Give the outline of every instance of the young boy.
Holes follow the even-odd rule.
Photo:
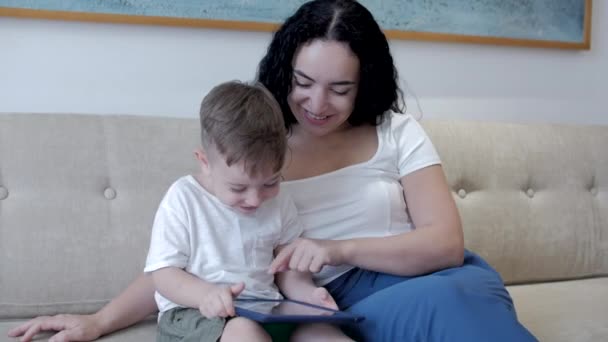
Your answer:
[[[274,299],[282,298],[268,269],[275,250],[297,238],[303,232],[292,200],[278,191],[287,146],[286,131],[279,105],[268,91],[260,85],[249,85],[230,81],[216,87],[203,99],[200,112],[202,147],[194,153],[201,167],[197,174],[180,178],[169,188],[155,216],[149,252],[144,272],[151,272],[157,290],[155,297],[160,311],[158,341],[265,341],[288,337],[292,326],[284,325],[278,327],[284,336],[276,336],[277,327],[265,327],[243,317],[232,318],[235,314],[233,300],[240,295]],[[290,271],[277,275],[294,290],[294,285],[300,294],[297,299],[332,308],[337,308],[333,299],[325,289],[316,287],[309,274]]]

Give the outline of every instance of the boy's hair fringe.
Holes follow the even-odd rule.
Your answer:
[[[286,130],[280,107],[272,95],[261,83],[250,84],[233,81],[217,85],[203,99],[200,110],[201,140],[204,149],[215,148],[225,159],[226,164],[230,166],[243,160],[246,173],[251,175],[270,170],[278,173],[283,166],[287,144]]]

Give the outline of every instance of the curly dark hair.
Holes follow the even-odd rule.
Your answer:
[[[287,99],[292,89],[293,67],[293,59],[298,47],[315,39],[329,40],[346,43],[359,60],[360,68],[358,91],[355,101],[353,112],[347,121],[354,126],[365,124],[378,125],[388,110],[401,113],[404,107],[402,93],[398,85],[398,74],[391,55],[386,37],[368,9],[355,0],[314,0],[304,4],[290,17],[282,25],[274,34],[266,54],[261,61],[258,68],[257,79],[268,88],[280,104],[287,129],[297,122],[289,107]]]

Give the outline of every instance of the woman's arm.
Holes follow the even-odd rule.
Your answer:
[[[379,238],[365,238],[337,241],[341,262],[376,271],[409,276],[427,273],[442,269],[461,265],[464,257],[464,241],[463,232],[459,215],[441,166],[435,165],[421,169],[403,177],[401,181],[406,201],[412,221],[416,229],[410,232],[394,236]]]
[[[361,238],[345,240],[321,240],[300,238],[280,251],[270,266],[270,273],[282,272],[289,269],[302,271],[319,272],[324,265],[334,265],[348,264],[375,271],[399,275],[409,276],[427,273],[441,269],[461,265],[464,257],[464,241],[460,218],[448,186],[441,166],[433,165],[416,171],[402,178],[401,182],[411,218],[416,228],[412,231],[398,235],[379,238]]]
[[[58,331],[49,341],[92,341],[102,336],[137,323],[152,314],[158,312],[154,298],[154,286],[151,276],[142,274],[134,281],[118,296],[96,313],[91,315],[66,315],[44,316],[38,317],[12,329],[7,333],[11,337],[17,337],[22,336],[21,341],[28,342],[38,333],[44,331]]]
[[[101,331],[101,336],[132,325],[157,312],[158,310],[154,297],[155,289],[152,277],[143,273],[135,279],[127,288],[127,289],[96,313]]]

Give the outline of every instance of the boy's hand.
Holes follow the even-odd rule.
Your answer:
[[[200,313],[207,318],[220,317],[226,317],[235,315],[233,300],[244,290],[245,285],[243,282],[229,286],[218,286],[214,285],[207,293],[203,295],[199,308]]]
[[[312,291],[310,303],[316,305],[324,307],[335,310],[339,310],[338,306],[333,298],[329,293],[325,287],[319,287]]]

